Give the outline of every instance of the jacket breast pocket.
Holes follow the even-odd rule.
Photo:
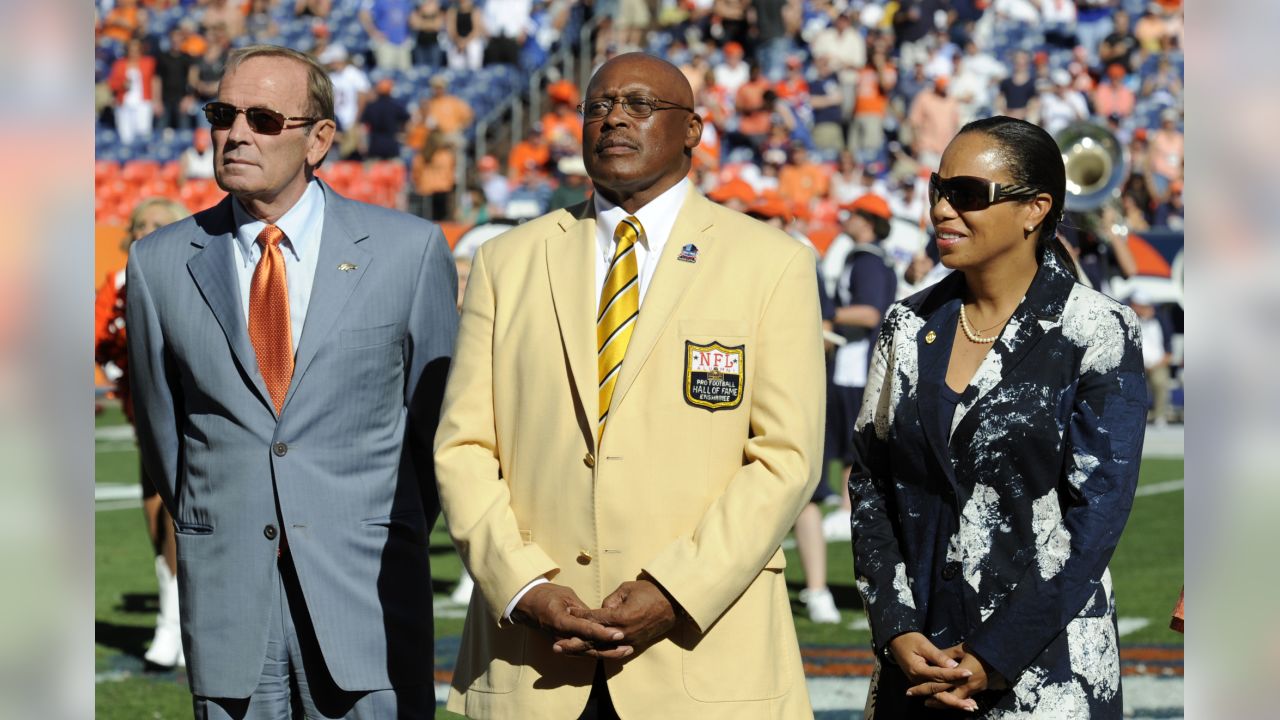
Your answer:
[[[378,346],[397,342],[403,339],[403,331],[398,323],[393,323],[373,327],[341,330],[339,343],[341,347],[347,349]]]
[[[689,406],[713,413],[724,410],[732,410],[741,406],[745,395],[749,368],[752,358],[748,341],[748,323],[741,320],[688,319],[680,321],[681,383],[683,400]]]

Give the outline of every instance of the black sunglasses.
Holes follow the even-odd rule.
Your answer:
[[[255,133],[267,135],[276,135],[287,129],[299,128],[319,122],[322,118],[298,117],[287,117],[280,113],[266,108],[259,107],[239,108],[230,104],[221,102],[210,102],[203,106],[206,118],[215,129],[226,129],[231,127],[239,113],[244,113],[249,126]],[[301,122],[297,125],[287,126],[286,122]]]
[[[677,109],[694,112],[692,108],[644,96],[629,96],[618,98],[598,98],[590,99],[577,106],[577,110],[588,120],[597,120],[602,119],[610,113],[616,104],[620,104],[625,112],[633,118],[642,119],[650,117],[655,111],[670,109]]]
[[[982,210],[997,202],[1009,199],[1030,199],[1042,192],[1035,188],[1022,185],[997,183],[983,178],[968,176],[959,176],[943,179],[936,173],[931,173],[929,183],[929,196],[930,208],[937,204],[944,197],[954,210],[965,212]]]

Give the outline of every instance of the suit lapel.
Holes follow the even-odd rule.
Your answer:
[[[369,235],[359,229],[359,223],[352,218],[350,202],[333,192],[328,186],[320,183],[325,195],[325,215],[316,268],[304,324],[295,356],[295,367],[282,409],[287,406],[311,362],[328,337],[332,328],[374,257],[357,244]],[[350,265],[355,265],[354,269],[340,270]]]
[[[653,277],[642,302],[634,333],[628,345],[612,400],[610,411],[611,416],[617,411],[667,325],[684,294],[706,264],[714,261],[715,239],[707,233],[713,224],[710,202],[691,188],[658,261]],[[696,244],[699,250],[698,262],[682,262],[677,260],[681,248],[688,243]]]
[[[918,413],[923,432],[938,464],[942,467],[951,483],[956,484],[947,448],[949,438],[942,436],[938,420],[940,412],[940,397],[945,378],[954,341],[954,325],[960,302],[959,297],[952,297],[934,311],[925,324],[918,332],[916,338],[919,363],[919,373],[916,394]]]
[[[271,413],[276,413],[259,370],[256,355],[248,334],[236,271],[234,224],[232,219],[231,200],[229,196],[209,212],[214,222],[206,231],[210,234],[195,241],[200,250],[189,259],[187,267],[201,294],[223,330],[233,355],[243,374],[250,380],[260,399]]]
[[[553,234],[546,238],[545,254],[551,292],[564,353],[568,363],[572,381],[586,416],[588,426],[583,429],[591,448],[595,445],[595,421],[599,417],[598,378],[596,354],[595,316],[598,300],[595,296],[595,255],[599,250],[596,240],[594,203],[589,200],[576,217],[566,215],[560,222],[562,234]]]

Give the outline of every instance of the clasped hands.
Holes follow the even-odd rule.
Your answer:
[[[894,659],[905,674],[911,686],[906,692],[909,697],[928,697],[924,705],[934,709],[951,708],[973,712],[979,708],[972,696],[984,690],[1007,688],[1007,682],[976,655],[966,651],[963,644],[940,650],[920,632],[909,632],[898,636],[890,642],[889,649]]]
[[[553,583],[543,583],[532,588],[523,596],[512,613],[512,620],[542,630],[555,638],[553,651],[567,655],[612,659],[626,658],[650,641],[665,635],[676,623],[676,611],[671,601],[657,584],[643,576],[636,580],[623,583],[603,601],[601,609],[592,609],[582,602],[571,588]]]

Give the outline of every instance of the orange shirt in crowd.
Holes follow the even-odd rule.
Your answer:
[[[540,138],[536,144],[527,139],[516,144],[508,155],[508,169],[510,178],[515,185],[521,182],[530,167],[544,167],[550,160],[550,149]]]
[[[449,192],[454,189],[456,182],[456,156],[452,149],[446,147],[437,149],[428,162],[421,152],[413,156],[411,172],[415,192],[420,195],[429,195],[442,192]]]
[[[1166,130],[1161,128],[1150,135],[1150,153],[1152,168],[1156,173],[1171,179],[1181,178],[1184,152],[1184,135],[1176,130]]]
[[[1096,115],[1104,118],[1114,114],[1124,117],[1128,117],[1133,113],[1136,101],[1133,91],[1122,85],[1115,85],[1108,83],[1103,83],[1094,90],[1093,98]]]
[[[140,28],[145,11],[136,6],[125,6],[117,5],[104,17],[102,34],[122,42],[126,42],[137,33]]]
[[[114,94],[117,103],[122,102],[127,89],[127,75],[129,63],[128,58],[121,58],[113,64],[107,83]],[[143,98],[149,101],[153,99],[153,88],[155,73],[155,59],[149,56],[138,57],[138,66],[141,76]]]
[[[888,100],[881,83],[881,73],[868,64],[858,71],[855,99],[853,111],[855,115],[864,115],[885,116],[888,104]]]
[[[470,125],[475,114],[467,102],[458,97],[450,95],[429,98],[426,103],[426,116],[435,120],[435,127],[445,134],[451,134],[460,132]]]
[[[829,173],[818,163],[807,162],[799,165],[788,164],[782,167],[779,173],[779,182],[778,191],[781,196],[803,205],[807,206],[813,198],[827,196],[829,185]]]
[[[541,119],[543,139],[549,144],[571,145],[576,148],[581,146],[583,129],[581,118],[575,111],[568,113],[549,112],[543,115]]]

